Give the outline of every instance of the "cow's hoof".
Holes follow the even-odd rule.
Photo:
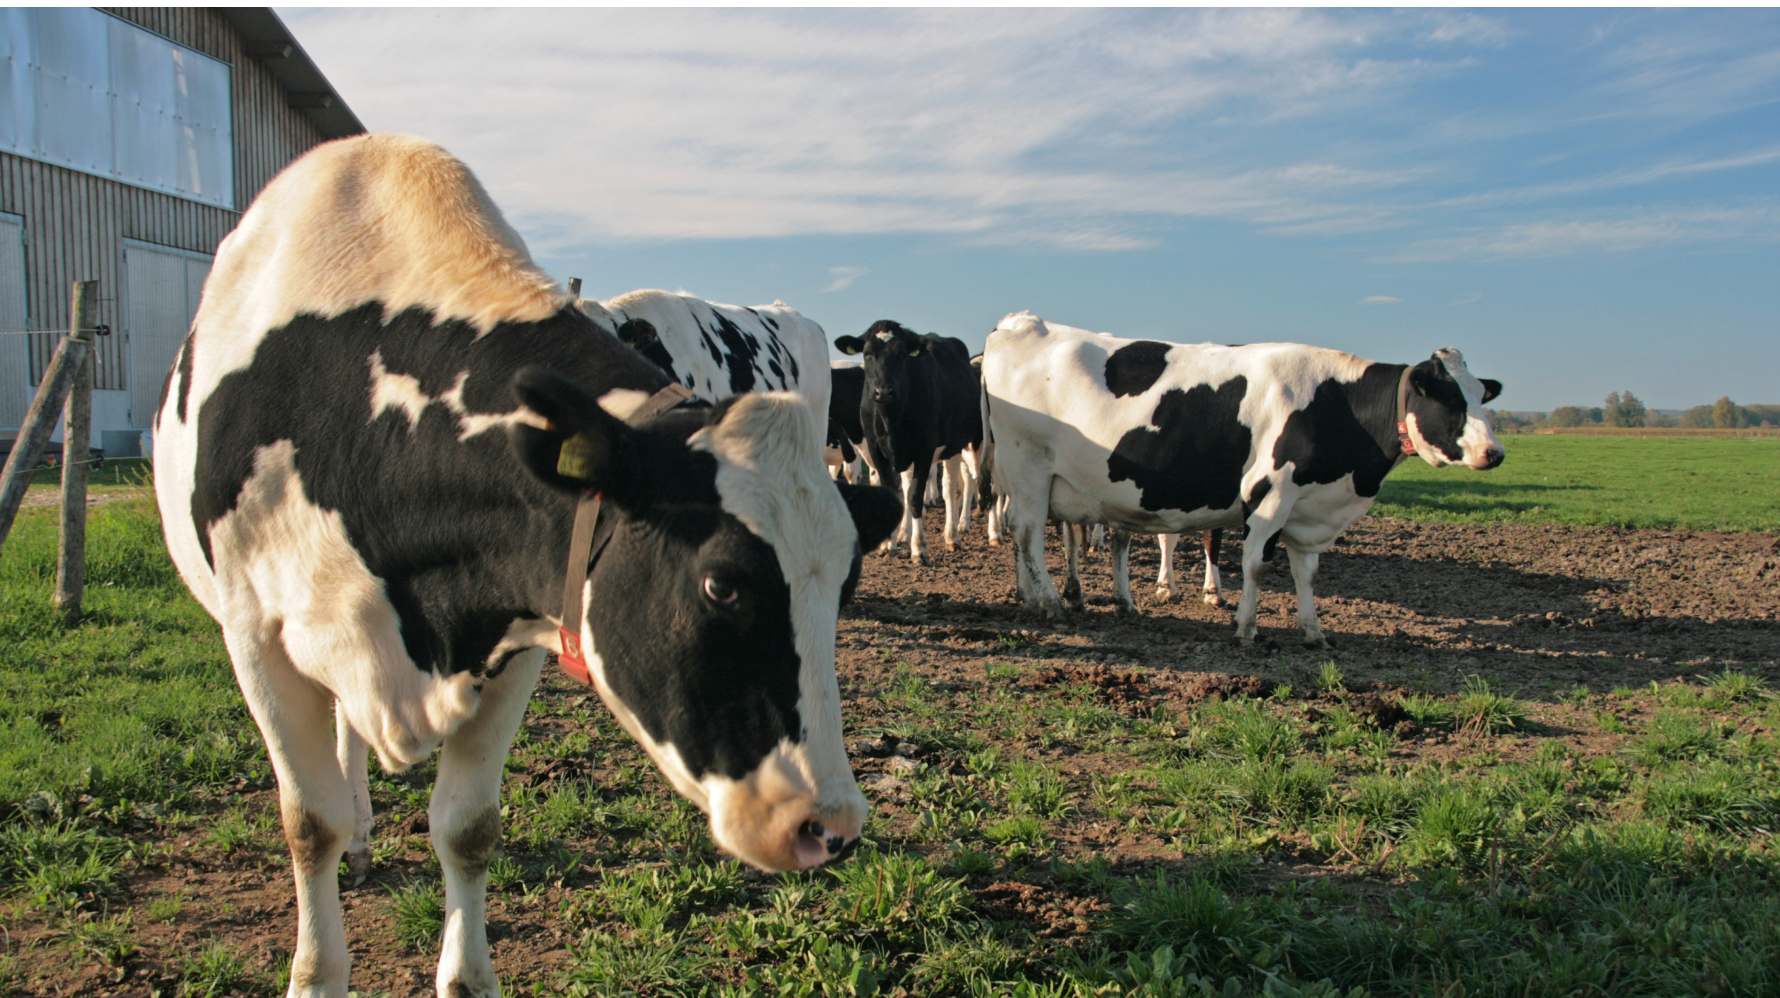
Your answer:
[[[1156,590],[1155,595],[1157,600],[1164,603],[1173,602],[1175,595],[1174,589],[1160,586]]]
[[[1119,603],[1115,605],[1115,612],[1116,616],[1122,619],[1130,619],[1138,617],[1138,610],[1134,603]]]
[[[911,563],[918,566],[931,567],[934,563],[932,558],[927,552],[922,552],[917,555],[911,555]]]
[[[1302,645],[1307,649],[1316,650],[1333,650],[1334,646],[1328,640],[1320,638],[1305,638]]]
[[[368,848],[360,851],[348,851],[343,857],[347,865],[348,875],[348,887],[357,887],[366,879],[372,867],[372,854]]]
[[[1202,595],[1202,603],[1211,606],[1222,606],[1224,602],[1220,594],[1214,591],[1205,591]]]

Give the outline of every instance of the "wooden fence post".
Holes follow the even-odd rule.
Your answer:
[[[79,623],[84,585],[85,552],[94,358],[90,346],[97,318],[98,281],[79,281],[73,287],[69,337],[90,347],[76,368],[65,408],[61,509],[55,603],[63,615],[65,626],[72,627]]]
[[[91,343],[65,336],[60,342],[43,376],[0,477],[0,546],[4,545],[30,482],[34,470],[52,432],[77,372],[89,353]]]

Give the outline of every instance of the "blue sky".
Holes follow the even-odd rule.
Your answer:
[[[976,350],[1000,316],[1016,310],[1119,335],[1190,341],[1297,340],[1400,363],[1458,345],[1476,374],[1505,381],[1504,409],[1590,404],[1627,387],[1654,407],[1780,400],[1780,15],[1776,10],[1190,11],[1132,10],[278,10],[367,128],[427,136],[474,168],[547,271],[600,297],[656,286],[741,305],[785,300],[838,336],[884,318],[963,339]]]

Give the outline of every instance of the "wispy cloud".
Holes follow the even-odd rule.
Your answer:
[[[1334,239],[1398,232],[1388,261],[1564,252],[1560,247],[1658,245],[1684,238],[1745,238],[1737,225],[1679,221],[1689,237],[1640,234],[1634,220],[1587,217],[1563,231],[1558,206],[1666,183],[1774,168],[1780,148],[1770,143],[1644,153],[1577,153],[1575,130],[1640,115],[1674,124],[1750,106],[1780,92],[1780,41],[1723,29],[1753,15],[1674,16],[1648,12],[1576,15],[1563,32],[1545,30],[1545,15],[1441,11],[1143,10],[521,10],[293,9],[283,13],[334,84],[371,128],[427,135],[465,159],[542,253],[603,242],[914,233],[970,244],[1113,252],[1161,245],[1187,219],[1227,219],[1280,237]],[[1529,45],[1573,73],[1556,92],[1529,97],[1518,76]],[[1474,89],[1501,98],[1495,104],[1453,95]]]
[[[1465,297],[1456,300],[1451,304],[1458,305],[1466,305],[1478,303],[1482,300],[1483,296],[1481,292],[1475,292]]]
[[[1467,257],[1556,257],[1587,251],[1619,252],[1673,244],[1754,239],[1765,241],[1780,239],[1780,205],[1769,203],[1735,208],[1674,209],[1606,217],[1552,219],[1507,225],[1470,235],[1420,241],[1401,254],[1375,258],[1376,262],[1395,263],[1442,262]]]
[[[1358,304],[1365,305],[1388,304],[1394,304],[1402,302],[1399,297],[1379,295],[1367,296],[1359,299]]]
[[[869,268],[861,266],[835,266],[827,268],[833,279],[829,284],[819,289],[820,292],[837,292],[850,286],[860,277],[869,272]]]

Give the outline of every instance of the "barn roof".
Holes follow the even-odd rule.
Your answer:
[[[366,129],[317,67],[272,8],[226,8],[215,8],[243,37],[250,55],[262,64],[287,91],[290,106],[301,110],[313,121],[325,138],[330,139],[365,133]]]

